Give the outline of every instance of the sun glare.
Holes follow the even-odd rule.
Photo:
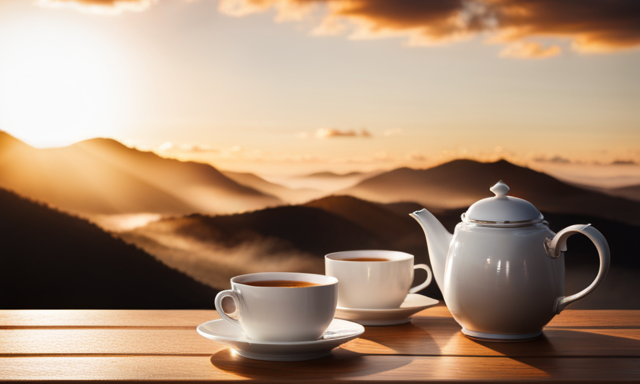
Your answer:
[[[0,128],[36,147],[61,146],[83,139],[113,133],[122,122],[123,102],[118,94],[119,72],[114,60],[117,56],[105,37],[87,34],[62,24],[32,23],[2,28],[0,34]]]

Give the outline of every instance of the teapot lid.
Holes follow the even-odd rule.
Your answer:
[[[507,227],[530,225],[543,221],[543,216],[534,205],[527,201],[516,197],[507,196],[510,189],[504,182],[500,181],[489,189],[495,194],[495,197],[491,197],[480,200],[470,206],[468,210],[462,216],[462,220],[466,222],[484,225]]]

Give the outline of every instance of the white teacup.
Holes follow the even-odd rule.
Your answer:
[[[408,293],[415,293],[429,285],[432,280],[432,273],[429,267],[424,264],[414,265],[414,256],[404,252],[381,250],[357,250],[331,253],[325,256],[325,275],[337,278],[339,282],[338,291],[338,306],[346,308],[363,309],[387,309],[398,308],[405,299]],[[427,271],[427,279],[421,285],[411,288],[415,271],[418,267]],[[368,259],[377,259],[383,261],[365,261]]]
[[[317,340],[324,334],[334,317],[337,304],[337,292],[338,282],[337,278],[316,274],[272,272],[238,275],[230,280],[232,289],[219,292],[215,299],[215,306],[221,318],[241,328],[248,338],[258,341],[289,342]],[[223,309],[222,302],[225,297],[233,298],[236,309],[237,319],[230,317]],[[273,282],[284,282],[282,281],[303,283],[311,286],[289,287],[276,283],[272,286],[258,286]]]

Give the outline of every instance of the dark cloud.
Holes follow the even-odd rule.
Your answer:
[[[286,12],[287,4],[295,9],[316,4],[327,4],[328,13],[315,31],[316,34],[340,34],[350,30],[352,38],[371,38],[391,36],[407,36],[409,45],[426,45],[447,43],[472,37],[482,33],[489,36],[488,42],[512,44],[506,47],[500,56],[522,58],[537,58],[555,56],[561,51],[558,45],[545,46],[529,40],[543,38],[562,38],[571,40],[573,49],[582,52],[603,52],[640,46],[640,0],[473,0],[469,1],[455,0],[404,0],[400,1],[378,0],[355,0],[351,1],[323,0],[222,0],[221,4],[233,3],[237,14],[250,13],[276,7],[281,14]]]
[[[360,0],[348,2],[328,1],[330,10],[329,19],[344,18],[356,24],[355,37],[363,38],[388,35],[407,34],[411,37],[411,44],[427,44],[441,40],[455,40],[463,37],[474,31],[481,31],[485,26],[483,15],[487,8],[469,6],[473,3],[456,0],[436,1],[419,1]]]
[[[360,39],[398,36],[406,37],[408,45],[425,45],[442,44],[466,39],[481,34],[490,43],[509,44],[500,56],[520,58],[539,58],[557,55],[561,51],[558,45],[544,45],[534,39],[545,38],[559,38],[571,41],[572,48],[580,52],[604,52],[640,46],[640,1],[634,0],[349,0],[220,0],[219,10],[227,15],[239,16],[276,9],[278,21],[301,20],[314,10],[319,8],[326,9],[313,33],[321,35],[334,35],[348,33],[351,39]],[[42,5],[62,5],[67,4],[87,7],[91,9],[138,10],[148,7],[154,0],[39,0]]]
[[[575,49],[584,52],[599,52],[640,46],[640,2],[635,0],[565,0],[561,1],[547,0],[499,0],[495,2],[496,15],[500,33],[499,38],[510,41],[531,37],[563,37],[571,39]]]

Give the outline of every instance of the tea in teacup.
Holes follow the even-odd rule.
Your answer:
[[[337,293],[338,279],[323,275],[300,273],[284,273],[268,272],[237,276],[231,279],[231,290],[220,291],[215,299],[215,306],[221,318],[241,328],[248,338],[258,341],[287,342],[317,340],[322,336],[333,320],[337,304]],[[237,319],[231,317],[224,311],[223,300],[228,297],[233,299],[238,315]]]
[[[246,285],[258,287],[282,287],[291,288],[310,287],[322,285],[323,284],[319,284],[306,281],[284,280],[265,280],[263,281],[247,282],[243,283]]]
[[[343,308],[362,309],[387,309],[398,308],[405,299],[408,293],[415,293],[429,285],[432,279],[432,273],[429,267],[424,264],[414,265],[414,256],[403,252],[380,250],[358,250],[332,253],[325,256],[325,275],[336,277],[339,281],[338,290],[338,306]],[[427,273],[427,278],[423,283],[411,289],[414,275],[414,269],[424,269]]]

